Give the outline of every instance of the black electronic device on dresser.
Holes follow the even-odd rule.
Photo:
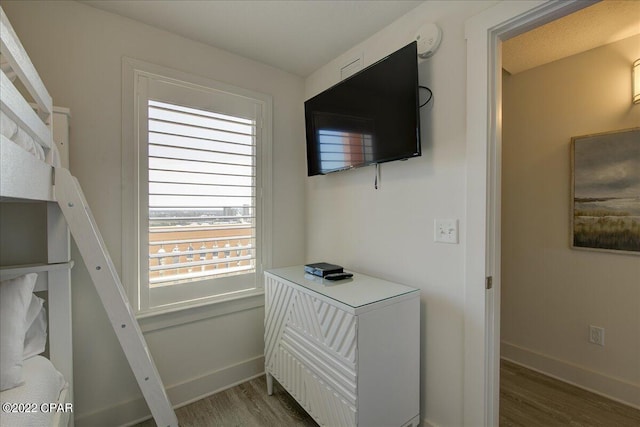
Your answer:
[[[304,267],[305,272],[319,277],[325,277],[329,275],[343,273],[343,267],[341,266],[324,262],[317,263],[306,264]]]

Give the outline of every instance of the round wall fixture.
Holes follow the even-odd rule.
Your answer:
[[[442,37],[442,31],[435,23],[429,23],[424,25],[417,31],[415,39],[417,42],[417,50],[419,58],[428,58],[432,56],[439,47]]]

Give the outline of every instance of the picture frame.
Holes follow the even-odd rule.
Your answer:
[[[573,249],[583,249],[640,255],[640,127],[571,138],[571,183],[570,244]]]

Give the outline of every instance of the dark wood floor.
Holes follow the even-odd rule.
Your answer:
[[[248,382],[244,383],[178,409],[176,411],[180,427],[289,427],[317,427],[316,423],[282,387],[274,380],[274,393],[270,397],[266,392],[266,380],[264,375]],[[152,420],[148,420],[134,427],[153,427],[157,424]]]
[[[501,360],[500,396],[500,427],[537,426],[551,427],[555,426],[606,427],[640,427],[640,410],[619,403],[504,360]]]

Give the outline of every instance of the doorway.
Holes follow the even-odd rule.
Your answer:
[[[500,303],[500,253],[501,115],[501,72],[502,66],[500,44],[505,40],[588,6],[595,2],[582,1],[550,2],[502,2],[472,18],[466,23],[465,34],[467,41],[467,121],[466,125],[467,145],[467,192],[466,196],[467,216],[465,265],[464,374],[464,400],[463,417],[465,425],[498,425],[499,407]]]
[[[502,45],[502,77],[501,214],[500,329],[502,358],[515,363],[502,362],[500,419],[509,425],[523,415],[511,409],[518,409],[541,423],[551,413],[569,423],[592,424],[596,419],[614,420],[617,415],[606,411],[615,403],[570,386],[567,381],[633,404],[633,398],[616,377],[637,382],[639,353],[635,349],[640,325],[630,325],[640,309],[638,301],[637,278],[640,271],[636,256],[626,254],[570,249],[571,137],[634,127],[640,120],[640,110],[631,105],[629,69],[640,50],[640,38],[637,34],[640,10],[636,4],[624,2],[601,2],[506,41]],[[629,339],[624,342],[615,339],[600,343],[589,342],[589,325],[606,326],[606,331]],[[638,425],[640,414],[621,405],[616,413],[629,412],[631,418],[620,417],[615,425]],[[566,53],[553,58],[546,56],[557,51]],[[599,22],[598,28],[591,28],[585,22]],[[592,410],[592,400],[603,410]],[[589,186],[590,191],[599,192],[601,188]],[[613,30],[608,23],[610,18],[616,24]],[[593,43],[582,45],[587,38]],[[624,32],[628,24],[632,31]],[[583,410],[573,412],[575,406]]]

